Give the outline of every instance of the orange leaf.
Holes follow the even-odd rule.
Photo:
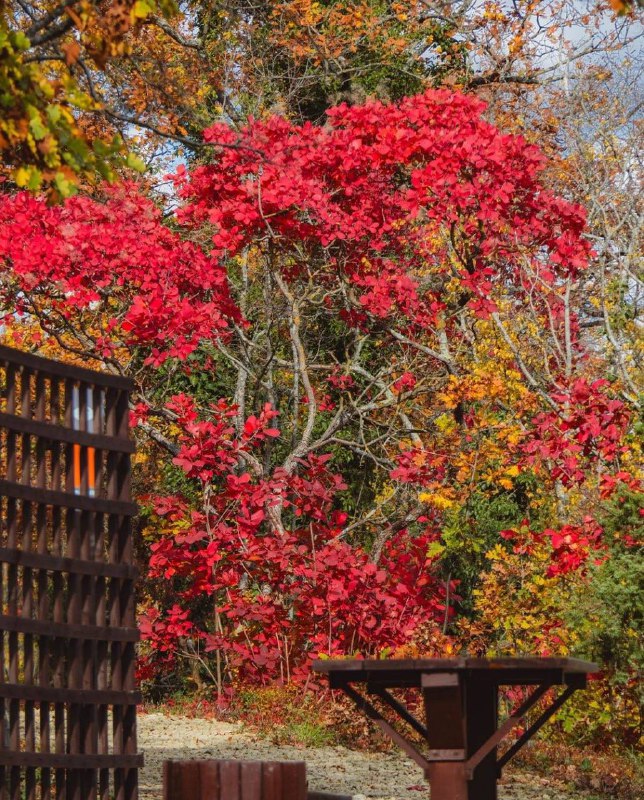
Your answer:
[[[66,65],[70,66],[78,61],[81,49],[80,44],[74,40],[60,47],[64,55]]]

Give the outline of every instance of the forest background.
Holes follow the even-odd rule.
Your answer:
[[[302,699],[312,657],[327,656],[572,654],[596,660],[603,669],[588,694],[559,714],[543,749],[575,746],[576,775],[631,797],[638,767],[633,752],[642,744],[644,567],[641,555],[641,454],[642,284],[640,254],[641,13],[637,3],[558,0],[384,2],[379,0],[185,2],[166,0],[4,0],[0,5],[0,257],[4,341],[14,346],[128,375],[136,381],[131,420],[137,443],[134,489],[141,507],[136,544],[142,572],[140,681],[152,701],[191,697],[318,735],[315,692]]]

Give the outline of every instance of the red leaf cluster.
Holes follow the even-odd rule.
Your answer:
[[[232,257],[253,241],[272,237],[288,260],[290,277],[316,262],[316,282],[331,284],[341,276],[358,292],[353,307],[342,311],[351,324],[364,324],[368,318],[384,319],[393,314],[421,327],[431,321],[444,302],[441,289],[421,290],[416,275],[429,267],[448,279],[458,278],[475,313],[487,317],[496,307],[491,296],[496,283],[519,280],[525,257],[547,284],[560,276],[574,274],[585,267],[591,249],[582,237],[585,221],[583,209],[551,194],[539,181],[545,158],[521,137],[505,135],[483,119],[484,103],[472,97],[443,90],[431,91],[390,105],[372,101],[354,108],[342,105],[329,111],[327,126],[297,125],[278,117],[251,122],[239,132],[218,124],[204,132],[205,141],[235,145],[221,150],[212,163],[175,176],[185,203],[178,216],[188,226],[214,225],[214,255]],[[456,268],[450,255],[453,248],[460,260]]]
[[[551,552],[546,577],[552,577],[585,570],[588,565],[590,557],[594,554],[601,560],[601,552],[604,548],[603,537],[603,529],[590,517],[586,517],[580,525],[564,525],[557,529],[545,529],[541,532],[532,531],[526,523],[520,530],[505,530],[501,532],[502,538],[512,541],[514,552],[530,555],[536,547],[548,542]]]
[[[578,378],[567,390],[552,394],[552,398],[558,405],[558,409],[540,413],[533,420],[534,431],[529,435],[523,449],[528,463],[544,460],[553,464],[552,476],[567,486],[583,483],[588,473],[587,466],[589,461],[598,459],[611,463],[623,450],[622,441],[630,421],[630,413],[625,402],[610,396],[608,381],[599,380],[589,383],[583,378]]]
[[[107,335],[102,341],[102,355],[108,355],[116,339],[128,345],[142,345],[148,350],[148,363],[158,365],[169,357],[183,359],[195,349],[201,339],[216,337],[227,329],[227,318],[237,315],[229,296],[226,271],[217,260],[207,255],[197,246],[182,239],[163,224],[161,212],[132,186],[107,187],[103,203],[84,196],[73,197],[63,205],[51,206],[30,194],[0,195],[0,271],[10,275],[17,288],[13,287],[9,308],[17,302],[20,312],[20,298],[44,295],[51,306],[67,317],[71,308],[104,307],[108,312]]]
[[[345,541],[342,530],[347,515],[334,509],[337,493],[345,487],[340,477],[329,470],[329,456],[310,456],[301,462],[295,476],[276,468],[268,480],[235,469],[235,465],[252,459],[265,437],[280,433],[269,426],[276,413],[266,406],[258,417],[248,417],[240,434],[229,422],[237,410],[222,402],[212,409],[213,420],[200,421],[190,399],[179,395],[170,404],[183,431],[180,451],[174,462],[189,476],[203,481],[209,501],[207,512],[189,512],[187,502],[181,497],[152,499],[157,517],[173,520],[189,517],[189,524],[178,533],[162,534],[152,548],[150,575],[163,581],[178,581],[177,603],[163,613],[153,606],[146,612],[142,630],[159,657],[171,664],[180,637],[200,642],[205,651],[224,654],[228,668],[241,677],[255,681],[307,678],[310,659],[323,655],[372,655],[407,642],[420,625],[445,616],[445,585],[432,576],[427,550],[429,533],[410,540],[403,530],[388,542],[378,565],[371,562],[366,551]],[[262,523],[277,505],[292,519],[289,526],[269,528]],[[210,598],[209,612],[203,616],[204,598]],[[202,612],[190,618],[197,599]]]

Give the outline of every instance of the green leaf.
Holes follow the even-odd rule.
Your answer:
[[[32,168],[30,178],[28,183],[27,188],[32,191],[36,191],[40,189],[42,182],[42,173],[36,167]]]
[[[67,151],[63,153],[63,159],[68,166],[69,166],[76,172],[80,171],[81,167],[81,164],[78,159],[77,160],[72,152]]]
[[[54,182],[58,190],[63,197],[68,197],[76,192],[76,186],[61,172],[57,172],[54,179]]]
[[[86,162],[90,156],[90,151],[86,142],[82,139],[78,137],[72,137],[67,144],[69,151],[81,162]]]
[[[60,106],[56,105],[48,105],[46,111],[48,117],[50,121],[54,124],[58,123],[61,119],[62,113]]]
[[[128,153],[126,163],[128,167],[137,171],[141,173],[145,172],[146,166],[143,160],[138,156],[133,153]]]
[[[40,140],[44,139],[48,132],[47,127],[43,123],[39,113],[38,113],[31,117],[29,124],[29,127],[33,135],[36,140]]]
[[[109,155],[111,151],[110,147],[104,141],[99,139],[95,139],[92,143],[92,147],[94,151],[98,156],[105,157]]]
[[[67,92],[67,99],[69,104],[81,110],[90,110],[95,108],[96,106],[95,102],[91,96],[80,89],[77,85],[70,81],[67,81],[65,88]]]
[[[433,558],[441,555],[445,550],[445,546],[438,541],[430,542],[427,552],[428,557]]]
[[[14,173],[13,177],[16,184],[21,188],[26,188],[32,191],[36,191],[40,188],[42,181],[42,174],[36,167],[32,166],[26,167],[21,165]]]
[[[12,36],[14,45],[17,49],[22,50],[27,50],[31,45],[30,41],[26,35],[21,31],[17,31]]]
[[[146,0],[138,0],[134,5],[132,12],[134,17],[140,19],[144,19],[155,10]]]
[[[159,0],[158,4],[164,16],[167,18],[171,17],[178,12],[179,8],[178,3],[174,0]]]

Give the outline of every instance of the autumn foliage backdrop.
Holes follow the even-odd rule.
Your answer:
[[[588,698],[566,711],[559,728],[588,743],[635,745],[641,734],[642,693],[641,426],[641,277],[639,273],[637,8],[626,2],[382,2],[370,0],[199,3],[33,0],[0,5],[0,276],[5,342],[132,376],[137,381],[131,420],[137,443],[138,552],[143,568],[141,682],[154,697],[188,686],[226,701],[242,686],[310,681],[309,662],[318,656],[577,654],[601,661],[603,674]]]

